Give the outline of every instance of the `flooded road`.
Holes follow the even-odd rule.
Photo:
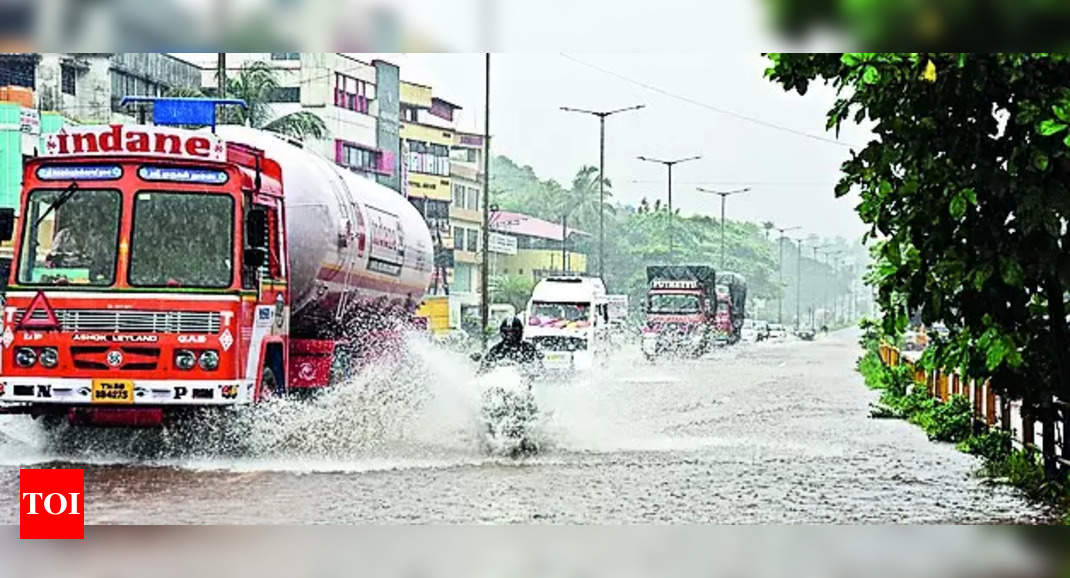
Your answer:
[[[971,475],[979,462],[948,445],[930,443],[920,429],[901,421],[869,419],[869,405],[878,395],[866,389],[853,367],[859,351],[853,330],[805,342],[739,345],[697,360],[648,366],[639,355],[622,353],[602,375],[564,383],[539,384],[536,394],[543,417],[537,436],[544,449],[538,456],[517,460],[487,455],[478,442],[478,396],[473,390],[472,366],[463,356],[413,345],[415,363],[403,370],[362,377],[310,404],[287,402],[177,432],[98,430],[49,438],[25,417],[0,417],[0,507],[0,523],[17,524],[18,468],[32,465],[85,467],[87,523],[247,523],[251,524],[423,522],[530,523],[949,523],[1042,521],[1044,513],[1007,488],[989,486]]]

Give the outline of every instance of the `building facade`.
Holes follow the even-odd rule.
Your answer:
[[[587,255],[577,249],[581,242],[591,236],[586,232],[570,228],[563,230],[562,225],[515,212],[499,211],[491,214],[490,225],[492,231],[515,238],[516,246],[515,254],[493,254],[491,260],[491,274],[529,276],[537,280],[553,275],[568,274],[582,275],[587,273]]]

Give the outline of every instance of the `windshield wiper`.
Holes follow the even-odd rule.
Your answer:
[[[62,207],[74,194],[79,188],[77,182],[72,182],[46,209],[43,214],[40,215],[34,224],[34,229],[53,211]]]

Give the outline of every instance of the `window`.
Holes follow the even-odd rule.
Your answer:
[[[129,282],[134,286],[226,288],[232,283],[233,224],[234,203],[230,195],[195,193],[141,192],[135,198],[129,270]]]
[[[467,235],[467,246],[469,251],[475,252],[479,252],[479,231],[475,229],[466,229]]]
[[[114,190],[95,190],[86,188],[72,190],[34,190],[28,197],[26,209],[27,218],[19,262],[18,282],[25,284],[47,284],[108,286],[114,282],[118,246],[121,200],[119,192]]]
[[[454,208],[469,210],[479,210],[479,202],[480,190],[476,187],[456,182],[452,182],[452,200]]]
[[[454,277],[452,289],[457,292],[467,293],[472,291],[472,265],[463,263],[456,263],[454,270]]]
[[[454,240],[454,249],[462,251],[465,250],[465,237],[463,228],[454,226],[452,229],[452,236]]]
[[[275,103],[300,103],[300,87],[276,87],[268,94],[268,101]]]
[[[339,73],[335,73],[335,105],[339,107],[344,108],[365,114],[369,112],[369,103],[374,97],[373,90],[374,86],[364,81]]]
[[[418,109],[408,106],[402,105],[401,110],[401,120],[404,122],[410,122],[414,123],[418,122]]]
[[[290,52],[288,53],[271,53],[270,56],[271,60],[300,60],[300,52]]]
[[[75,95],[76,93],[76,81],[77,77],[76,70],[72,67],[64,65],[61,65],[61,89],[64,94]]]
[[[409,170],[413,172],[442,176],[450,176],[449,153],[448,147],[436,144],[431,144],[420,141],[409,141],[408,164]]]
[[[451,159],[457,161],[471,163],[477,163],[479,150],[465,147],[454,147],[451,151]]]
[[[338,163],[351,169],[359,171],[376,172],[379,168],[382,152],[359,147],[349,143],[343,143],[341,149]]]

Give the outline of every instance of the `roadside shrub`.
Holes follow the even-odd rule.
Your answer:
[[[980,457],[987,461],[997,461],[1006,459],[1013,449],[1011,435],[1007,432],[996,430],[990,430],[981,434],[967,438],[957,445],[959,451]]]
[[[931,440],[957,443],[965,440],[972,435],[972,425],[971,404],[965,396],[955,395],[946,402],[938,405],[932,398],[928,399],[931,403],[928,407],[911,415],[909,419],[924,429]]]

